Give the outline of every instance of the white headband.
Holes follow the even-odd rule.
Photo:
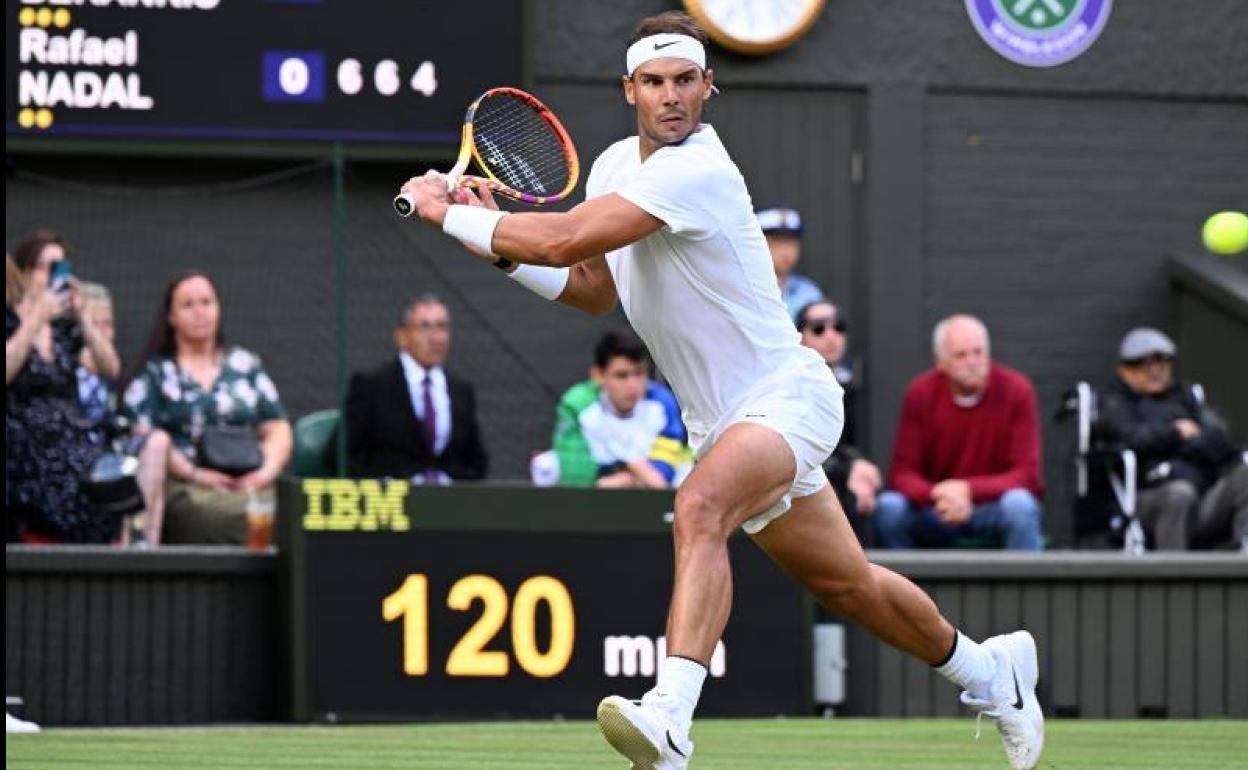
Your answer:
[[[626,56],[627,74],[631,76],[640,65],[657,58],[670,57],[686,59],[694,63],[701,69],[706,69],[706,56],[704,47],[699,41],[690,36],[676,33],[659,33],[638,40],[629,47]]]

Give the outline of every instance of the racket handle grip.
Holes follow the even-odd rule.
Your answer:
[[[409,193],[402,193],[394,198],[393,205],[397,213],[404,218],[409,217],[414,213],[415,209],[414,200]],[[453,192],[456,188],[459,182],[460,174],[453,170],[446,178],[448,192]]]
[[[396,212],[402,217],[410,217],[415,211],[414,198],[408,193],[404,192],[396,196],[393,200],[393,206]]]

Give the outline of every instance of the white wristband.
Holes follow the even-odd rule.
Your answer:
[[[520,264],[513,272],[509,273],[510,277],[541,297],[552,301],[556,300],[564,290],[568,282],[570,274],[569,268],[559,268]]]
[[[442,230],[447,234],[491,255],[496,256],[492,250],[493,233],[498,224],[509,212],[488,209],[481,207],[455,204],[449,207],[445,215]]]

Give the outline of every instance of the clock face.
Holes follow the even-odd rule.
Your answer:
[[[771,53],[792,44],[808,31],[817,19],[825,4],[825,0],[685,0],[686,9],[707,31],[710,37],[721,45],[737,52],[751,54]]]

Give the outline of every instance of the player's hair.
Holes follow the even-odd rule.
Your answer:
[[[594,365],[600,369],[605,369],[611,360],[618,357],[623,357],[635,363],[644,363],[648,361],[648,352],[643,342],[633,332],[621,329],[609,331],[601,337],[594,350]]]
[[[12,252],[14,261],[17,267],[23,274],[28,273],[35,267],[41,254],[46,246],[53,244],[60,245],[67,255],[70,250],[68,245],[60,234],[50,229],[38,229],[24,236],[14,247]]]
[[[449,308],[443,300],[438,295],[431,292],[424,292],[417,295],[405,303],[397,320],[397,327],[403,327],[407,324],[411,314],[419,307],[427,305],[438,305],[447,308],[449,316]]]
[[[662,33],[673,33],[686,35],[695,39],[705,46],[708,42],[707,34],[695,20],[687,14],[679,11],[670,11],[642,19],[635,28],[633,36],[629,41],[629,45],[645,37]]]

